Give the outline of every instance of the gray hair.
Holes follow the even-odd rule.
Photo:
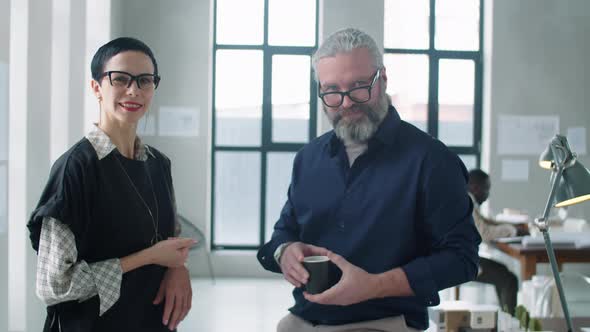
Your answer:
[[[350,52],[355,49],[360,48],[366,48],[369,52],[372,58],[375,69],[383,67],[383,52],[377,45],[374,39],[366,33],[356,28],[347,28],[335,32],[325,40],[314,54],[312,58],[312,67],[316,81],[318,80],[317,73],[317,63],[323,58],[336,56],[337,54]]]

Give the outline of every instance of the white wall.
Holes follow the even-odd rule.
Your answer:
[[[347,0],[320,0],[321,12],[320,23],[321,23],[320,32],[321,40],[340,29],[351,27],[360,29],[372,36],[380,47],[383,47],[384,29],[383,15],[384,1],[382,0],[363,1]]]
[[[581,126],[590,127],[590,96],[590,67],[587,62],[590,51],[590,2],[583,0],[575,0],[560,2],[549,0],[497,0],[493,2],[492,42],[486,41],[491,62],[486,63],[488,76],[486,118],[491,119],[488,123],[490,139],[485,143],[489,145],[490,158],[486,167],[490,172],[492,183],[490,204],[496,212],[504,207],[524,208],[532,215],[541,214],[549,192],[549,174],[537,166],[538,156],[510,156],[498,155],[497,143],[498,117],[504,114],[533,115],[558,115],[560,119],[560,132],[565,135],[568,127]],[[529,160],[529,183],[502,181],[501,167],[503,158]],[[590,203],[586,202],[569,208],[569,216],[590,219]],[[590,158],[587,154],[579,159],[590,168]],[[590,137],[586,137],[586,145],[590,148]]]

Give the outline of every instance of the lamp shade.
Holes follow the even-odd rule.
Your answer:
[[[580,162],[576,160],[573,165],[564,169],[563,176],[560,181],[555,197],[557,197],[555,207],[563,207],[579,203],[585,201],[590,200],[590,171],[583,166]]]
[[[554,158],[553,153],[550,146],[547,146],[547,147],[540,156],[539,159],[539,166],[545,169],[552,169],[553,161],[554,163]]]

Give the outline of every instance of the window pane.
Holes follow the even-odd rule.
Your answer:
[[[424,55],[385,54],[384,59],[384,63],[388,79],[387,92],[391,97],[392,103],[398,111],[402,119],[413,124],[422,130],[427,132],[427,119],[429,66],[428,57]]]
[[[215,152],[215,182],[214,195],[215,199],[214,208],[215,217],[214,232],[214,241],[216,245],[259,245],[260,217],[260,152]]]
[[[400,48],[425,49],[429,47],[429,14],[430,12],[428,0],[414,0],[410,1],[404,0],[385,0],[384,5],[384,48]]]
[[[469,171],[476,168],[477,167],[476,162],[476,156],[474,155],[458,155],[463,162],[467,170]]]
[[[262,45],[264,36],[264,0],[250,0],[246,1],[240,0],[216,0],[217,9],[216,22],[216,44],[243,44]]]
[[[475,65],[472,60],[456,60],[444,59],[439,61],[439,92],[438,97],[439,105],[439,139],[448,145],[470,146],[473,145],[474,108],[474,75]]]
[[[216,145],[235,146],[259,146],[261,142],[261,126],[262,110],[263,52],[256,50],[217,50],[216,55],[215,80],[215,95]]]
[[[316,0],[269,0],[269,20],[268,43],[272,45],[297,46],[315,46],[316,9]]]
[[[276,153],[269,153],[267,158],[266,207],[266,219],[265,242],[269,240],[272,234],[274,226],[287,199],[287,193],[290,182],[293,162],[296,153],[292,152],[278,152]]]
[[[480,0],[436,0],[436,9],[435,48],[449,50],[479,50],[479,10]]]
[[[310,78],[310,57],[297,55],[274,55],[272,59],[272,138],[273,142],[308,142],[309,120]]]

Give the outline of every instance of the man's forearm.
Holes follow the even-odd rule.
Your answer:
[[[405,272],[400,267],[375,275],[377,279],[377,285],[376,298],[393,297],[397,297],[414,296],[415,294],[411,288]]]

